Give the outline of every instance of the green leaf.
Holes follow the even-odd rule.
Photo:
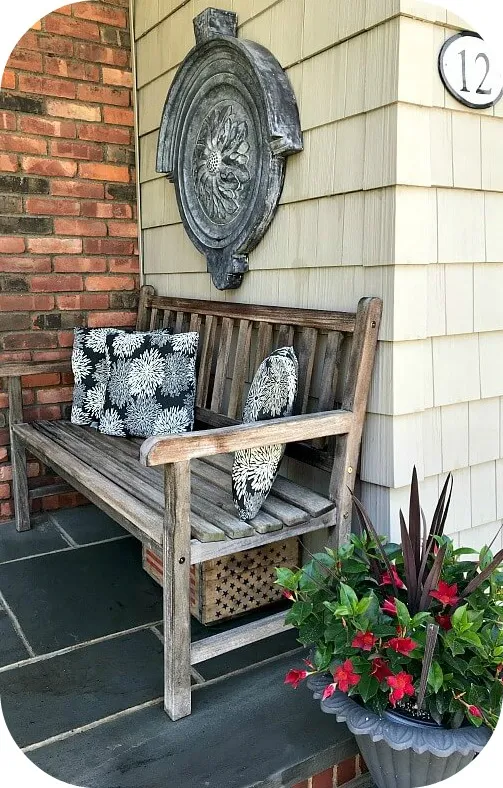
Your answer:
[[[457,608],[453,614],[451,618],[451,622],[454,630],[459,633],[465,628],[468,622],[467,611],[467,603]]]
[[[376,695],[379,690],[380,685],[376,678],[370,675],[362,675],[359,682],[356,686],[356,691],[361,697],[365,704],[370,699]]]
[[[293,604],[285,620],[290,624],[298,628],[303,624],[306,619],[310,616],[313,610],[313,604],[311,603],[300,601]]]
[[[490,550],[488,546],[484,546],[480,552],[479,557],[479,562],[481,571],[487,568],[494,558],[493,554]]]
[[[428,676],[428,683],[432,688],[435,693],[439,692],[443,685],[444,679],[443,671],[440,665],[437,661],[433,661],[430,668]]]
[[[411,618],[408,610],[406,605],[402,602],[400,600],[396,599],[397,618],[401,626],[406,628],[410,626]]]
[[[365,597],[358,602],[356,608],[355,613],[358,615],[362,615],[366,613],[371,603],[371,596]]]
[[[427,621],[432,619],[431,613],[425,612],[421,612],[414,615],[411,621],[411,626],[414,628],[419,627]]]
[[[299,628],[299,639],[304,645],[309,646],[317,643],[322,639],[324,632],[324,628],[322,623],[313,618],[311,618]]]
[[[453,551],[453,556],[456,556],[464,554],[479,554],[479,551],[473,548],[463,547],[462,547]]]
[[[463,641],[471,644],[475,646],[481,647],[482,643],[479,636],[473,632],[467,631],[459,634],[459,639]]]
[[[276,568],[276,579],[275,583],[284,588],[288,590],[296,590],[298,586],[299,574],[298,572],[294,572],[290,569],[284,568]]]
[[[341,605],[349,608],[354,613],[356,609],[358,602],[358,598],[356,594],[352,588],[346,584],[342,583],[340,585],[340,597]]]

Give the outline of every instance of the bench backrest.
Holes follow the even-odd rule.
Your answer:
[[[200,333],[196,403],[196,420],[214,427],[224,426],[241,420],[242,408],[247,389],[259,364],[274,348],[293,344],[299,361],[299,385],[295,413],[328,411],[341,407],[355,412],[356,430],[355,437],[359,446],[377,340],[382,304],[379,298],[364,298],[359,302],[357,312],[353,313],[230,303],[158,296],[152,286],[144,286],[141,292],[136,330],[152,330],[165,326],[177,333],[192,330]],[[320,439],[309,445],[289,445],[287,453],[314,466],[331,470],[334,462],[336,441]]]

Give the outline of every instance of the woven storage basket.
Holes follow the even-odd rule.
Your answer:
[[[275,567],[294,567],[298,565],[299,555],[299,541],[294,537],[279,542],[215,559],[191,566],[191,583],[190,590],[191,614],[204,625],[231,618],[278,601],[282,598],[282,590],[275,584]],[[162,586],[162,559],[161,554],[143,546],[143,569]]]

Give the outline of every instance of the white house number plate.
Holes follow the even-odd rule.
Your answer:
[[[444,43],[439,56],[439,69],[442,80],[449,91],[457,100],[469,107],[479,109],[491,107],[499,101],[503,94],[503,76],[501,70],[492,59],[484,40],[476,33],[469,31],[465,31],[450,38]]]

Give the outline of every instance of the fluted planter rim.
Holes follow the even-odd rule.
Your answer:
[[[345,722],[352,733],[356,736],[369,736],[374,743],[383,740],[392,748],[398,751],[410,749],[419,754],[427,752],[444,759],[455,753],[466,755],[480,752],[490,739],[491,731],[485,725],[479,728],[468,726],[456,729],[449,729],[415,724],[411,725],[395,722],[385,716],[380,716],[368,709],[361,706],[346,694],[336,690],[331,697],[320,701],[322,712],[335,715],[338,722]],[[325,687],[333,680],[331,676],[311,676],[307,683],[315,699],[321,699]]]

